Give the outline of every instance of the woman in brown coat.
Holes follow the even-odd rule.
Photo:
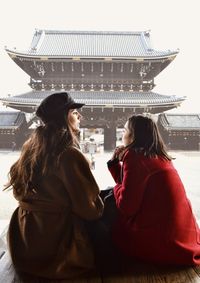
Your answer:
[[[55,278],[60,279],[73,278],[88,272],[94,268],[94,256],[86,228],[86,223],[100,217],[103,211],[103,204],[99,195],[99,189],[91,172],[87,161],[79,149],[78,136],[81,115],[76,109],[82,107],[84,104],[75,103],[71,97],[65,92],[60,93],[54,93],[43,100],[37,110],[36,115],[44,122],[33,133],[28,140],[23,146],[19,160],[10,168],[10,179],[7,188],[12,185],[14,196],[19,202],[19,206],[14,212],[10,222],[8,234],[8,241],[11,257],[16,271],[20,274],[27,274],[47,278]]]

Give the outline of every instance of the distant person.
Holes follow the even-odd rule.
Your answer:
[[[91,154],[91,169],[93,169],[94,171],[95,167],[95,159],[94,155]]]
[[[11,257],[16,271],[23,276],[27,274],[42,278],[59,279],[71,279],[86,274],[94,269],[94,256],[92,247],[85,224],[99,218],[103,211],[103,204],[99,195],[99,188],[91,172],[88,162],[80,151],[78,137],[81,114],[76,110],[85,104],[75,103],[67,92],[53,94],[44,99],[35,113],[42,121],[42,125],[37,127],[23,146],[20,157],[10,170],[10,180],[6,188],[12,186],[15,199],[19,200],[19,205],[13,214],[10,223],[8,233],[8,241]]]
[[[11,145],[12,147],[12,151],[15,151],[16,149],[16,142],[13,141]]]
[[[190,203],[187,198],[183,184],[177,172],[172,163],[172,159],[167,152],[158,130],[157,125],[151,117],[143,115],[134,115],[128,119],[124,127],[123,139],[123,146],[115,149],[113,156],[108,163],[108,167],[116,183],[114,190],[114,196],[118,213],[112,228],[112,238],[115,244],[124,255],[153,263],[181,265],[196,265],[200,264],[200,231],[192,211]]]

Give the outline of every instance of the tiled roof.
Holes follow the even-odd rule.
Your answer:
[[[163,57],[177,54],[179,50],[173,51],[168,50],[162,51],[153,50],[150,43],[150,35],[149,31],[139,32],[113,32],[91,31],[65,31],[43,30],[36,30],[30,47],[28,51],[18,52],[22,54],[32,56],[49,56],[84,57],[148,57]],[[6,49],[9,53],[9,51],[16,53],[16,50]]]
[[[20,111],[0,111],[0,128],[3,129],[14,128],[18,128],[21,124],[24,121],[25,117],[24,113],[18,112]]]
[[[197,129],[200,130],[200,114],[162,114],[163,118],[162,116],[161,122],[165,128],[177,130]]]
[[[131,92],[109,91],[73,91],[69,92],[76,102],[80,103],[84,103],[89,106],[103,106],[107,105],[120,106],[136,106],[157,105],[161,104],[161,105],[177,103],[185,100],[185,97],[181,97],[165,95],[161,95],[157,93],[153,92]],[[39,105],[42,100],[49,95],[53,93],[53,91],[32,91],[24,94],[11,97],[1,98],[0,100],[3,102],[14,102],[22,104],[27,104],[35,106]]]

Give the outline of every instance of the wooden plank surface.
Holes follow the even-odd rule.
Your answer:
[[[196,267],[160,267],[146,264],[136,263],[131,266],[125,267],[123,271],[114,275],[110,275],[100,274],[93,276],[95,277],[81,279],[71,280],[54,280],[36,279],[36,278],[24,280],[20,280],[17,276],[13,268],[8,252],[1,255],[0,262],[0,283],[63,283],[200,283],[200,266]]]

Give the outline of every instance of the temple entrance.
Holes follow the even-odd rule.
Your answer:
[[[86,153],[94,154],[104,150],[104,129],[102,128],[81,128],[81,147],[83,152]]]
[[[81,147],[84,153],[94,153],[102,151],[109,151],[113,150],[116,146],[117,137],[116,134],[116,126],[114,125],[107,125],[103,128],[82,128],[81,131]]]

